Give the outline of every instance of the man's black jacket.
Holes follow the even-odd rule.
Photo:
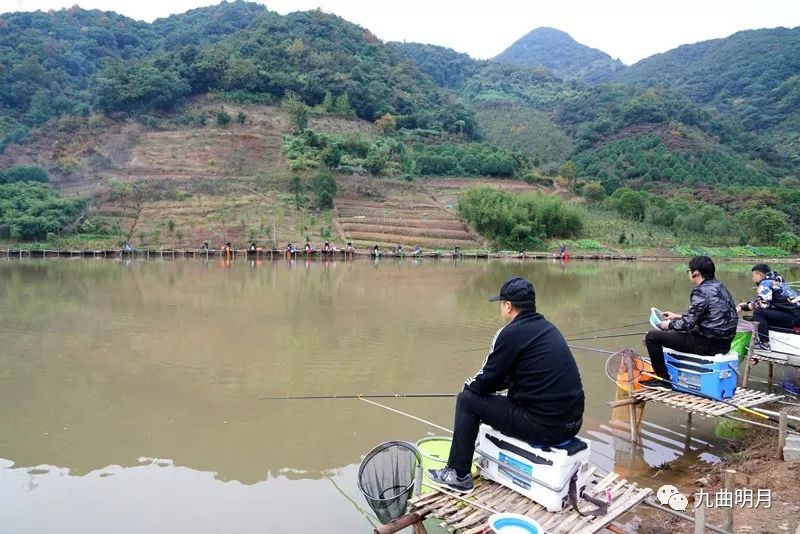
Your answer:
[[[577,365],[564,338],[555,326],[545,319],[542,315],[532,311],[523,311],[497,332],[484,365],[474,376],[466,381],[464,387],[478,394],[490,394],[508,388],[508,397],[525,406],[543,425],[558,426],[582,418],[584,407],[584,393]]]
[[[717,278],[703,281],[692,289],[690,300],[690,308],[680,319],[669,322],[669,329],[683,332],[693,331],[702,336],[709,339],[730,342],[735,335],[738,322],[738,318],[734,301],[730,293]]]

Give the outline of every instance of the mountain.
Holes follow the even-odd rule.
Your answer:
[[[534,67],[542,66],[560,77],[567,79],[581,79],[592,82],[606,79],[614,73],[626,68],[621,61],[613,59],[607,54],[599,50],[580,44],[565,32],[552,28],[540,27],[525,35],[492,60],[522,66]]]
[[[701,104],[741,121],[745,129],[766,137],[796,168],[800,163],[800,141],[796,134],[800,126],[800,27],[791,29],[781,28],[741,31],[725,38],[681,46],[673,50],[644,59],[613,76],[614,81],[648,87],[661,86],[678,92]],[[786,161],[773,163],[786,166]]]

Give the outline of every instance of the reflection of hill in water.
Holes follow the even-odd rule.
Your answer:
[[[172,458],[177,465],[218,473],[218,478],[250,484],[278,475],[315,479],[334,469],[356,463],[376,443],[390,439],[417,440],[429,430],[425,426],[354,400],[310,401],[256,401],[252,397],[299,394],[331,394],[457,391],[484,359],[483,351],[463,351],[487,346],[499,323],[496,306],[485,301],[509,275],[522,274],[535,281],[542,311],[566,333],[624,323],[627,317],[643,315],[653,303],[678,310],[685,308],[690,287],[683,274],[664,264],[603,263],[561,267],[554,263],[446,262],[381,262],[377,269],[369,262],[296,264],[235,262],[228,270],[213,262],[135,263],[49,261],[0,264],[0,337],[5,341],[0,360],[0,405],[0,426],[7,430],[0,435],[0,456],[23,466],[46,464],[70,468],[72,474],[83,474],[107,465],[131,465],[140,457]],[[602,370],[604,360],[591,354],[577,354],[587,392],[587,416],[600,422],[609,420],[606,402],[614,394]],[[386,403],[450,427],[454,402],[447,399],[407,400]],[[620,348],[620,343],[643,350],[638,337],[595,343],[604,348]],[[749,293],[748,278],[740,276],[730,288]]]

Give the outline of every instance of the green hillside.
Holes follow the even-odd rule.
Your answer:
[[[31,163],[46,169],[50,180],[78,196],[91,195],[90,209],[116,203],[111,212],[129,212],[139,222],[141,202],[177,202],[175,209],[194,217],[205,201],[227,205],[234,187],[278,204],[289,201],[300,212],[325,213],[327,232],[331,231],[337,189],[331,183],[349,183],[347,218],[363,207],[376,210],[377,179],[398,180],[391,190],[403,191],[406,183],[429,177],[452,177],[443,206],[458,205],[456,189],[469,187],[470,180],[525,179],[512,187],[556,193],[571,204],[588,204],[589,211],[563,211],[579,219],[582,213],[604,213],[672,233],[677,244],[707,237],[717,244],[773,243],[780,238],[791,249],[800,223],[800,186],[785,144],[776,149],[772,143],[792,126],[794,108],[782,120],[757,127],[745,116],[691,93],[682,86],[639,82],[594,83],[616,69],[616,62],[554,30],[538,29],[522,41],[557,63],[522,66],[500,61],[479,61],[440,46],[382,42],[366,29],[320,10],[279,15],[258,4],[238,1],[194,10],[147,24],[109,13],[76,8],[47,13],[19,13],[0,15],[0,172]],[[562,230],[541,230],[545,214],[561,207],[541,199],[514,201],[484,192],[463,205],[463,217],[482,219],[486,205],[512,206],[513,218],[498,220],[489,239],[495,243],[542,244]],[[39,220],[38,235],[104,227],[79,214],[74,222],[61,218]],[[769,76],[796,68],[783,52],[765,61],[773,67],[751,69]],[[445,221],[439,237],[455,232],[468,243],[477,239],[430,205],[438,220]],[[361,231],[367,240],[390,234],[353,219],[340,226]],[[598,237],[580,233],[598,227],[578,222],[562,237]],[[31,217],[42,217],[37,190],[26,210]],[[265,230],[268,218],[287,218],[275,211],[259,215],[258,232]],[[182,203],[199,191],[208,198],[190,209]],[[410,220],[403,231],[409,241],[418,221]],[[173,234],[173,225],[149,230]],[[415,207],[403,205],[403,217],[413,214]],[[425,186],[420,187],[413,198],[425,199]],[[694,219],[681,216],[687,209],[698,215]],[[511,228],[517,237],[496,234]],[[9,200],[17,190],[16,185],[5,192]],[[523,236],[526,228],[544,235]]]
[[[625,66],[621,61],[613,59],[607,54],[599,50],[580,44],[565,32],[553,28],[541,27],[533,30],[515,42],[508,48],[498,55],[492,60],[527,67],[535,67],[542,66],[563,79],[578,79],[593,81],[608,79],[613,73],[624,70]]]
[[[746,130],[763,136],[779,151],[761,156],[771,163],[783,167],[786,172],[800,165],[800,142],[796,134],[800,125],[800,28],[776,28],[770,29],[742,31],[727,37],[684,46],[645,59],[620,72],[615,73],[615,81],[645,86],[660,86],[669,88],[741,122]]]

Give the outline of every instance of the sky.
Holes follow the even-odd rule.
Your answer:
[[[320,8],[367,28],[382,40],[420,42],[445,46],[481,59],[492,58],[535,27],[548,26],[564,30],[579,42],[603,51],[627,64],[681,45],[726,36],[744,29],[800,26],[800,0],[480,0],[256,0],[282,15],[294,11]],[[58,9],[78,4],[82,7],[114,11],[136,19],[149,21],[197,7],[220,3],[212,0],[0,0],[0,12]]]

